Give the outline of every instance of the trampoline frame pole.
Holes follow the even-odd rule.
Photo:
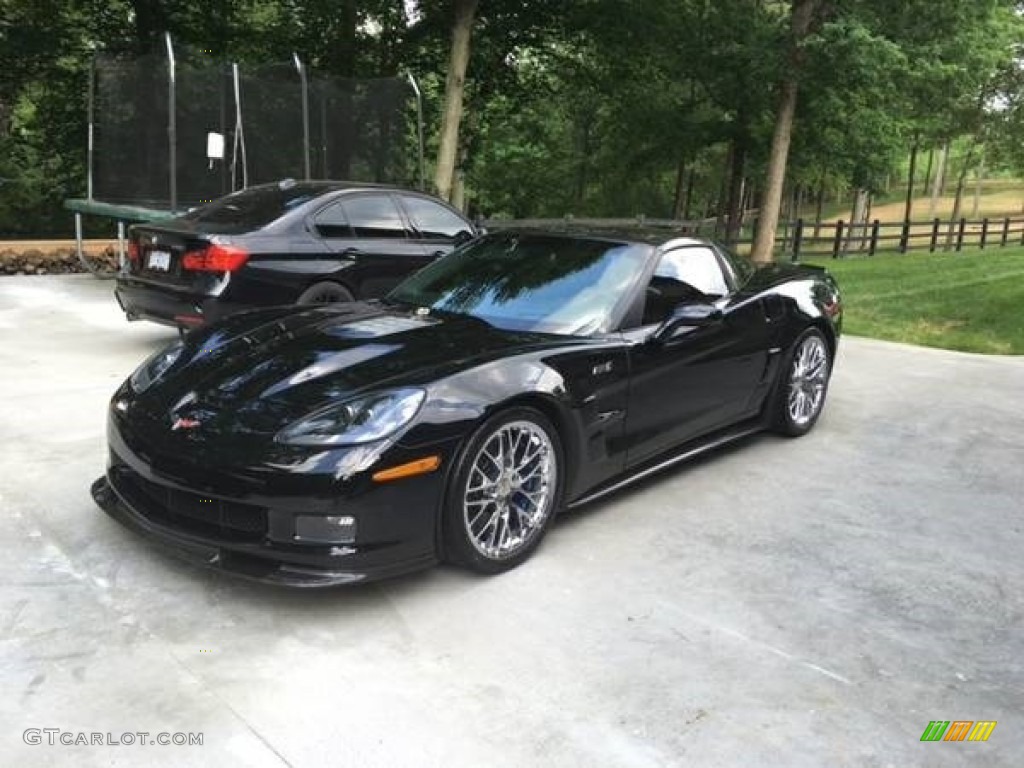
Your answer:
[[[304,172],[304,176],[305,180],[310,180],[311,176],[310,153],[310,134],[308,80],[306,70],[299,57],[297,52],[293,52],[293,58],[300,78],[302,93],[303,142]]]
[[[90,202],[93,198],[94,140],[94,126],[95,108],[94,110],[96,63],[95,56],[91,59],[88,74],[87,99],[87,119],[88,123],[87,140],[87,198]]]
[[[422,93],[416,81],[411,72],[407,72],[407,79],[415,94],[416,98],[417,129],[418,147],[418,187],[421,191],[425,191],[425,171],[424,148],[424,131],[422,101]]]
[[[80,263],[87,268],[89,266],[84,256],[83,237],[82,214],[76,211],[74,215],[75,229],[76,255]]]
[[[321,150],[321,160],[322,174],[321,178],[327,179],[331,177],[328,168],[327,122],[326,111],[326,103],[327,99],[326,90],[320,99],[320,120],[321,126],[320,130]]]
[[[238,156],[240,156],[242,164],[242,189],[248,188],[247,152],[245,144],[239,68],[236,61],[232,66],[233,83],[236,109],[236,124],[233,148],[232,191],[234,191],[234,185],[236,177],[235,168]]]
[[[119,268],[123,273],[125,270],[126,258],[125,223],[121,220],[117,220],[117,227],[118,251]]]
[[[221,78],[218,86],[220,124],[220,132],[223,137],[228,136],[227,123],[227,111],[225,85],[223,78],[226,72],[224,69],[219,72]],[[233,190],[228,187],[229,172],[226,155],[221,157],[220,170],[220,185],[219,194],[224,195]]]
[[[177,213],[177,181],[176,177],[177,169],[176,144],[176,64],[171,35],[165,31],[165,41],[168,60],[168,125],[169,159],[169,182],[170,208],[172,213]]]

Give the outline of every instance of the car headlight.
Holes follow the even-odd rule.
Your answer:
[[[390,436],[412,421],[426,396],[425,391],[417,388],[406,388],[371,394],[327,407],[285,428],[274,438],[279,442],[297,445],[319,446],[356,445],[376,441]]]
[[[167,371],[181,355],[184,345],[179,341],[166,348],[159,351],[152,355],[131,374],[130,383],[133,391],[138,394],[143,392],[147,389]]]

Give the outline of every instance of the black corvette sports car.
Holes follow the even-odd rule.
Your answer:
[[[473,224],[442,201],[419,192],[378,185],[342,182],[286,180],[241,190],[173,219],[131,227],[126,269],[118,276],[115,295],[129,320],[143,319],[188,329],[219,319],[239,311],[282,304],[311,304],[379,298],[412,273],[479,234]]]
[[[146,360],[114,394],[108,415],[109,464],[92,491],[99,505],[124,524],[193,560],[248,577],[296,586],[330,585],[394,575],[445,560],[491,574],[518,565],[531,555],[558,511],[586,502],[711,448],[768,427],[794,437],[811,429],[822,410],[842,323],[838,286],[821,267],[776,265],[759,269],[713,244],[688,238],[507,231],[478,238],[411,277],[380,301],[258,310],[203,327]]]

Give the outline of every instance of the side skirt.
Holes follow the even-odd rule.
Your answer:
[[[716,433],[698,442],[692,442],[685,445],[677,452],[664,455],[629,472],[585,494],[567,505],[567,509],[573,509],[614,493],[630,485],[682,463],[762,431],[766,428],[763,419],[759,417],[740,424],[728,430]]]

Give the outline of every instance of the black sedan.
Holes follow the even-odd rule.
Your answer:
[[[92,486],[96,502],[125,525],[201,563],[257,579],[298,586],[330,585],[394,575],[444,560],[491,574],[519,565],[535,550],[555,515],[717,446],[766,428],[797,437],[811,429],[822,410],[841,327],[839,288],[823,268],[781,264],[759,269],[713,244],[688,238],[507,232],[482,236],[408,279],[381,301],[303,308],[281,307],[239,315],[198,330],[147,360],[114,394],[109,411],[109,470]]]
[[[298,182],[288,180],[243,190],[196,209],[179,218],[131,228],[126,269],[117,279],[116,296],[129,320],[144,319],[189,329],[242,310],[284,304],[311,304],[379,298],[412,273],[478,234],[463,216],[439,200],[417,192],[384,186],[324,181]]]

